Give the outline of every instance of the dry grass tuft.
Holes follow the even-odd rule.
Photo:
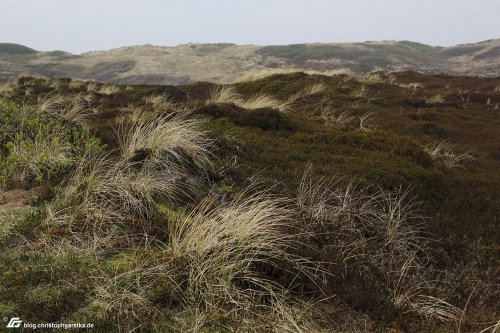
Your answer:
[[[357,130],[365,132],[370,132],[375,131],[376,127],[374,123],[374,113],[369,112],[361,116],[357,116],[352,113],[353,112],[348,110],[341,113],[337,113],[331,106],[326,106],[328,107],[323,108],[319,117],[327,126],[331,126],[341,130]]]
[[[361,84],[363,85],[359,86],[356,90],[355,89],[352,95],[357,98],[368,98],[368,90],[366,86],[366,85]]]
[[[104,85],[99,91],[100,94],[106,95],[111,96],[109,95],[114,95],[120,92],[121,92],[121,88],[119,86],[115,85]]]
[[[149,324],[148,320],[153,320],[160,312],[149,299],[147,293],[152,283],[161,276],[158,271],[139,266],[138,267],[122,273],[118,272],[110,273],[102,271],[97,277],[94,277],[92,283],[95,285],[90,303],[86,306],[78,311],[77,316],[87,313],[92,313],[94,319],[111,321],[114,326],[120,331],[126,331],[131,332],[140,329]]]
[[[87,92],[92,93],[99,93],[101,85],[97,83],[93,82],[89,82],[87,86]]]
[[[158,217],[158,202],[173,203],[188,195],[194,184],[187,174],[194,168],[204,172],[212,168],[209,149],[212,142],[199,127],[200,120],[176,117],[164,118],[147,117],[134,124],[122,124],[120,135],[120,154],[112,158],[101,154],[89,153],[81,158],[67,182],[48,206],[45,222],[49,235],[41,241],[45,247],[55,252],[61,251],[80,252],[86,254],[99,255],[115,247],[142,241],[146,234],[137,234],[134,230],[137,221],[152,221]],[[65,237],[55,238],[50,236],[51,230],[57,230]]]
[[[201,128],[203,124],[201,120],[180,115],[175,115],[171,116],[148,116],[144,117],[129,129],[122,128],[119,138],[121,153],[124,159],[128,160],[132,159],[140,152],[147,153],[148,158],[147,163],[152,166],[166,168],[181,166],[188,166],[192,165],[202,170],[207,171],[212,168],[210,148],[213,142]]]
[[[292,103],[299,99],[304,98],[308,96],[325,92],[327,90],[327,86],[325,84],[321,83],[316,83],[318,84],[314,84],[307,86],[302,90],[292,95],[288,99],[290,103]]]
[[[240,309],[250,309],[260,298],[273,292],[276,287],[274,283],[257,272],[254,268],[257,264],[275,265],[278,259],[282,260],[287,257],[286,249],[293,244],[292,239],[281,231],[291,217],[291,211],[286,208],[286,202],[265,192],[256,194],[251,194],[244,191],[229,202],[222,205],[214,199],[208,199],[187,216],[181,217],[169,224],[169,254],[185,261],[186,291],[185,289],[186,300],[191,304],[198,304],[205,308],[215,308],[221,302]]]
[[[469,152],[465,153],[457,153],[453,152],[453,145],[450,144],[445,140],[439,143],[426,145],[424,149],[429,155],[433,160],[441,161],[444,166],[449,169],[459,167],[464,168],[461,164],[465,161],[470,160],[474,160],[474,158]]]
[[[167,96],[161,95],[152,95],[145,98],[144,101],[148,104],[152,105],[154,110],[157,111],[172,111],[177,110],[178,106],[176,104],[173,100]]]
[[[407,259],[391,271],[388,272],[388,280],[392,282],[388,287],[391,295],[390,297],[392,302],[396,307],[404,310],[413,312],[428,320],[436,320],[446,322],[453,322],[459,319],[460,309],[454,306],[442,299],[427,294],[434,291],[430,281],[420,278],[415,278],[424,267],[423,261],[417,259],[416,253],[406,255]]]
[[[272,108],[277,109],[283,112],[289,111],[290,106],[290,101],[280,101],[270,96],[264,95],[257,95],[253,96],[248,99],[243,99],[236,91],[234,87],[230,86],[220,86],[212,91],[207,103],[224,104],[232,103],[239,107],[251,110],[255,109],[264,108]]]
[[[220,86],[212,90],[208,99],[207,103],[222,104],[232,103],[236,104],[241,102],[241,96],[237,93],[235,88],[226,84],[225,86]]]
[[[318,83],[316,84],[310,85],[305,88],[304,90],[304,94],[307,95],[311,95],[321,93],[327,90],[327,86],[322,83]]]
[[[50,94],[39,100],[34,110],[35,112],[39,112],[51,114],[61,117],[72,123],[84,126],[88,125],[89,117],[92,113],[97,113],[96,109],[89,107],[93,100],[87,95],[71,95],[67,96],[56,94]]]
[[[69,88],[72,89],[80,89],[85,87],[86,85],[87,84],[83,81],[79,80],[72,80],[69,85]]]
[[[365,82],[376,83],[382,83],[389,84],[393,85],[398,83],[396,78],[395,75],[389,72],[385,71],[374,71],[376,72],[369,73],[364,79]]]
[[[452,321],[457,319],[458,309],[440,298],[431,295],[433,291],[432,286],[423,273],[427,260],[427,248],[424,244],[419,223],[422,218],[419,213],[418,203],[410,196],[409,191],[400,190],[389,192],[367,188],[361,188],[351,181],[346,185],[340,187],[340,180],[327,180],[321,177],[313,178],[310,165],[305,171],[297,193],[296,205],[305,223],[304,230],[310,239],[329,255],[334,264],[343,265],[346,270],[356,270],[368,263],[386,277],[388,292],[386,296],[394,306],[417,314],[428,319],[434,319],[444,321]]]
[[[424,99],[426,104],[440,104],[444,103],[445,99],[441,94],[436,94],[436,95],[428,97],[424,97],[426,98]]]
[[[144,236],[133,233],[134,220],[140,219],[154,219],[157,214],[157,201],[174,202],[180,192],[179,175],[173,172],[161,172],[132,163],[120,162],[114,162],[101,155],[89,154],[81,159],[66,186],[57,193],[56,197],[47,207],[47,213],[44,224],[49,232],[47,236],[40,241],[48,249],[56,253],[61,251],[82,253],[86,255],[98,256],[115,247],[133,244],[135,240],[140,241]],[[51,236],[54,232],[62,234],[55,238]]]

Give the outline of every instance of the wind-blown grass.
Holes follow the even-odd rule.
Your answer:
[[[118,93],[122,90],[121,89],[119,86],[115,85],[104,85],[99,91],[100,94],[107,95],[113,95]]]
[[[274,290],[274,283],[261,275],[254,269],[258,263],[276,265],[278,259],[286,258],[286,249],[293,244],[292,239],[281,231],[291,216],[283,200],[264,193],[256,194],[242,193],[226,204],[221,205],[212,199],[204,202],[190,214],[169,224],[169,255],[185,260],[186,288],[185,292],[188,302],[206,307],[216,307],[218,302],[229,302],[233,306],[239,308],[250,308],[255,301]]]
[[[359,116],[354,115],[351,111],[347,110],[340,113],[338,113],[330,106],[326,106],[328,107],[323,108],[319,117],[327,126],[331,126],[341,130],[357,130],[365,132],[369,132],[374,131],[376,127],[373,120],[374,118],[373,113],[369,112],[363,115]]]
[[[425,318],[446,321],[456,320],[458,308],[433,295],[431,286],[423,273],[427,259],[427,247],[422,236],[419,222],[422,218],[419,213],[418,204],[410,195],[408,191],[399,190],[392,192],[359,187],[352,181],[342,187],[339,180],[328,180],[321,177],[314,179],[310,165],[305,171],[297,193],[296,205],[305,223],[304,230],[312,242],[323,251],[328,251],[330,257],[347,270],[356,270],[368,263],[386,277],[388,292],[386,296],[394,306],[417,314]],[[414,273],[419,271],[420,275]]]
[[[424,149],[429,155],[433,160],[441,161],[444,166],[449,169],[458,167],[463,168],[462,163],[468,160],[474,160],[474,158],[469,152],[463,153],[459,153],[453,152],[453,145],[449,144],[446,139],[436,144],[430,144],[425,146]]]
[[[35,107],[34,111],[37,112],[52,114],[63,118],[68,121],[78,125],[87,126],[91,114],[97,111],[89,106],[93,99],[86,96],[82,96],[81,94],[75,95],[65,96],[57,94],[49,94],[42,98]]]
[[[145,98],[145,102],[152,105],[155,111],[171,111],[175,110],[177,106],[173,99],[169,98],[168,96],[160,95],[152,95]]]
[[[212,91],[207,103],[224,104],[234,104],[242,108],[248,109],[250,110],[264,108],[270,108],[277,109],[283,112],[289,111],[290,106],[290,101],[280,101],[270,96],[266,95],[256,95],[249,98],[245,99],[239,95],[236,91],[234,87],[228,86],[220,86]]]
[[[139,122],[135,124],[129,129],[122,129],[119,138],[121,153],[124,159],[131,159],[139,153],[144,153],[148,156],[147,163],[154,166],[161,166],[164,168],[193,165],[201,170],[208,171],[212,168],[211,155],[209,148],[213,142],[201,128],[202,124],[201,120],[180,115],[172,115],[174,116],[146,117]]]

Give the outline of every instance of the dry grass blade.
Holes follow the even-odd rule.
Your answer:
[[[376,127],[373,122],[373,120],[374,114],[370,112],[367,113],[359,117],[359,130],[365,132],[371,132],[375,130],[377,128]]]
[[[371,226],[378,236],[383,242],[384,246],[392,252],[409,255],[419,250],[423,250],[420,241],[420,228],[417,222],[423,218],[419,213],[419,204],[415,199],[410,197],[410,191],[400,189],[393,192],[380,191],[379,201],[380,213],[376,215]]]
[[[440,160],[446,168],[450,169],[458,167],[463,168],[462,163],[468,160],[474,160],[474,158],[469,152],[463,153],[459,153],[453,152],[453,145],[449,144],[446,139],[436,144],[430,144],[425,146],[424,149],[429,155],[433,160]]]
[[[355,124],[357,117],[353,115],[350,111],[345,111],[339,114],[330,106],[328,106],[321,111],[320,117],[325,123],[326,125],[334,127],[343,130],[351,129],[356,127]]]
[[[488,333],[486,332],[492,333],[496,333],[500,332],[500,320],[496,321],[498,322],[492,324],[491,326],[487,327],[479,332],[480,333]]]

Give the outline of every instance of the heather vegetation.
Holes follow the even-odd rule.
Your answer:
[[[401,72],[372,74],[361,81],[345,75],[281,73],[222,86],[206,83],[175,87],[147,85],[122,86],[80,81],[24,77],[0,90],[0,313],[5,317],[18,316],[29,322],[92,322],[97,332],[495,332],[499,329],[498,241],[499,191],[499,80]],[[20,203],[15,201],[20,191],[30,192],[31,200]],[[297,47],[265,51],[294,54]],[[326,50],[310,49],[319,58]]]

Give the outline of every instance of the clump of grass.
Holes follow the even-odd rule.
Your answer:
[[[72,80],[69,85],[69,88],[72,89],[81,89],[85,87],[86,85],[87,84],[83,81],[79,80]]]
[[[359,122],[358,127],[360,131],[367,132],[371,132],[375,130],[376,128],[373,118],[374,118],[374,114],[370,112],[368,112],[358,118]]]
[[[378,83],[392,84],[390,85],[397,84],[397,79],[394,74],[384,71],[378,71],[370,73],[363,79],[367,82]]]
[[[220,86],[212,90],[208,99],[206,103],[223,104],[232,103],[236,104],[241,102],[241,96],[237,93],[235,88],[231,86],[227,85],[225,86]]]
[[[64,87],[64,83],[60,80],[55,78],[49,81],[49,85],[50,87],[55,89],[56,90],[60,89]]]
[[[0,84],[0,96],[8,97],[14,92],[15,88],[15,84],[9,83],[5,83],[7,84]]]
[[[283,112],[287,111],[289,107],[289,102],[282,102],[270,96],[266,95],[257,95],[245,100],[240,101],[237,105],[243,108],[251,110],[265,108],[270,108],[277,109]]]
[[[363,84],[353,92],[353,96],[357,98],[367,98],[368,89],[367,89],[366,85],[363,85]]]
[[[96,287],[89,305],[80,312],[98,313],[101,318],[113,317],[116,321],[113,326],[132,328],[152,324],[139,318],[137,314],[150,318],[160,313],[159,305],[153,301],[152,295],[160,292],[164,301],[182,304],[182,308],[171,309],[182,316],[183,311],[196,314],[196,326],[204,327],[208,317],[219,316],[222,322],[234,321],[240,327],[242,318],[248,318],[249,322],[268,328],[277,321],[284,327],[310,327],[306,309],[289,303],[289,298],[285,297],[285,288],[276,283],[259,270],[259,266],[270,266],[278,269],[284,260],[300,270],[300,259],[288,254],[288,249],[295,245],[296,240],[283,231],[294,216],[293,210],[289,208],[288,200],[276,196],[267,191],[256,191],[252,188],[239,193],[229,200],[221,203],[218,196],[209,196],[189,213],[169,214],[167,226],[168,241],[161,243],[149,242],[147,248],[126,256],[125,272],[103,272],[97,279]],[[216,328],[220,323],[214,322]]]
[[[99,91],[100,94],[106,95],[111,96],[109,95],[114,95],[120,92],[121,90],[122,89],[118,86],[116,85],[104,85]]]
[[[101,85],[97,83],[93,82],[91,82],[87,84],[87,92],[92,93],[99,93],[99,92]]]
[[[315,244],[322,251],[327,252],[332,263],[344,266],[346,270],[363,270],[367,263],[385,278],[381,281],[387,285],[387,292],[380,296],[398,308],[412,312],[426,318],[444,321],[454,321],[457,317],[457,308],[436,296],[432,296],[432,286],[424,273],[428,261],[427,248],[421,235],[421,230],[419,222],[422,218],[419,213],[418,203],[409,195],[409,191],[400,190],[389,192],[367,188],[361,188],[352,181],[342,187],[339,180],[328,180],[322,177],[313,178],[310,165],[305,171],[297,193],[296,205],[305,223],[304,231],[309,239],[309,244]]]
[[[193,118],[189,118],[183,115],[173,115],[156,117],[152,116],[143,118],[140,122],[136,123],[132,128],[123,130],[119,138],[121,153],[125,159],[132,159],[139,152],[143,152],[147,153],[149,164],[157,166],[162,165],[166,167],[178,165],[193,165],[202,170],[208,171],[212,168],[211,155],[209,148],[213,143],[201,128],[202,124],[201,120]]]
[[[328,107],[323,108],[319,117],[327,126],[331,126],[341,130],[357,130],[365,132],[370,132],[375,130],[376,128],[373,121],[374,117],[373,113],[369,112],[361,116],[354,115],[351,111],[347,110],[338,114],[331,106],[326,106]]]
[[[152,95],[145,98],[144,101],[148,104],[152,105],[155,111],[171,111],[176,110],[178,106],[176,104],[173,99],[167,96],[161,95]]]
[[[39,100],[33,111],[36,112],[50,114],[60,117],[71,123],[83,126],[88,125],[90,115],[97,112],[95,108],[89,107],[93,100],[92,96],[78,94],[66,96],[58,94],[49,94]]]
[[[413,312],[428,320],[438,320],[444,322],[452,322],[457,321],[460,310],[456,307],[442,299],[428,294],[434,291],[431,282],[420,276],[419,272],[425,268],[423,262],[417,258],[416,253],[407,255],[406,260],[387,273],[390,283],[388,286],[390,293],[390,298],[394,306],[409,312]]]
[[[133,163],[124,161],[114,162],[102,155],[88,154],[81,159],[66,185],[56,192],[56,197],[47,207],[44,222],[47,234],[38,241],[45,248],[54,252],[61,251],[82,253],[87,255],[98,256],[113,248],[132,244],[136,241],[140,241],[144,237],[133,232],[135,221],[142,219],[154,219],[157,214],[157,201],[175,202],[179,187],[177,181],[178,174],[173,172],[162,172]]]
[[[120,110],[122,114],[119,117],[117,121],[120,124],[129,124],[134,125],[138,123],[143,119],[148,116],[148,112],[142,107],[138,107],[130,104],[125,107],[121,107]]]
[[[34,95],[35,91],[33,88],[27,88],[25,91],[25,96],[28,97]]]
[[[445,99],[441,94],[436,94],[436,95],[428,97],[424,97],[426,98],[424,99],[426,104],[440,104],[444,103]]]
[[[212,167],[209,149],[212,142],[199,127],[201,123],[195,119],[176,117],[166,118],[146,118],[134,124],[122,124],[118,156],[111,157],[100,154],[88,154],[82,157],[68,181],[61,189],[54,200],[48,205],[45,223],[50,233],[60,234],[60,238],[46,237],[41,241],[47,249],[58,252],[60,248],[70,251],[99,254],[122,244],[132,244],[144,237],[134,232],[135,224],[139,220],[154,221],[158,216],[158,202],[175,203],[181,196],[187,196],[193,182],[188,175],[195,169],[205,173]]]
[[[293,102],[297,100],[308,96],[325,92],[327,89],[326,85],[322,83],[315,83],[317,84],[312,84],[305,87],[305,88],[298,92],[290,96],[288,100],[291,102]]]
[[[370,192],[369,188],[358,188],[354,182],[349,182],[347,186],[337,186],[338,181],[327,181],[323,178],[313,179],[310,166],[305,170],[297,195],[297,205],[310,222],[321,230],[339,230],[339,235],[352,233],[352,244],[362,244],[368,241],[373,241],[383,248],[394,253],[405,254],[421,249],[419,243],[420,242],[418,225],[414,222],[421,218],[417,212],[417,204],[408,197],[409,192],[400,190],[395,192],[374,191]],[[364,230],[369,230],[373,238],[366,240],[361,236]]]
[[[239,95],[236,91],[234,87],[230,86],[222,86],[213,90],[207,102],[208,103],[222,104],[226,104],[230,103],[249,110],[264,108],[272,108],[277,109],[283,112],[289,111],[290,106],[290,101],[280,101],[270,96],[264,95],[256,95],[249,98],[245,99]]]
[[[407,84],[403,83],[398,83],[398,86],[409,89],[415,91],[423,89],[425,86],[423,83],[419,82],[411,82]]]
[[[334,127],[343,130],[353,129],[354,125],[355,120],[356,122],[356,117],[352,115],[351,111],[345,111],[341,113],[337,114],[335,110],[328,107],[323,109],[321,113],[320,117],[326,125]]]
[[[424,149],[429,155],[433,159],[441,162],[445,167],[449,169],[459,167],[463,168],[462,162],[469,160],[474,160],[474,157],[469,153],[459,153],[453,152],[453,145],[449,144],[446,139],[436,144],[430,144],[425,146]]]
[[[209,198],[190,214],[169,224],[170,230],[169,250],[170,254],[185,261],[186,287],[185,293],[187,301],[191,304],[197,304],[210,308],[216,307],[218,302],[231,303],[231,306],[239,308],[250,308],[255,301],[274,290],[273,283],[253,269],[258,264],[276,265],[278,259],[287,257],[286,250],[292,243],[292,239],[281,231],[291,216],[283,200],[266,193],[253,194],[241,193],[231,201],[223,205]],[[240,288],[246,284],[245,290]]]
[[[99,275],[93,277],[92,282],[95,286],[91,300],[86,306],[78,310],[74,317],[79,318],[85,318],[88,320],[99,321],[101,326],[105,326],[111,329],[125,330],[130,332],[148,327],[152,329],[152,321],[161,313],[147,296],[153,281],[162,275],[157,271],[145,268],[145,264],[138,264],[137,266],[124,272],[117,270],[109,272],[105,271],[101,271]]]

